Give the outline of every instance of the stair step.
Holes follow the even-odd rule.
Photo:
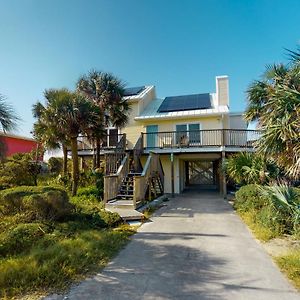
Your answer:
[[[130,177],[139,176],[143,173],[135,173],[131,172],[130,174],[129,172],[127,176]]]
[[[126,199],[133,199],[133,195],[123,194],[118,194],[117,197],[117,199],[121,199],[119,198]]]

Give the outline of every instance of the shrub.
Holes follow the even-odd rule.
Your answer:
[[[77,192],[77,196],[95,196],[97,199],[99,196],[99,192],[96,186],[90,186],[86,187],[83,187],[79,188]]]
[[[263,184],[272,180],[277,179],[280,173],[280,169],[276,166],[274,162],[266,159],[262,156],[256,153],[241,152],[243,153],[235,154],[228,158],[225,163],[224,167],[227,174],[229,178],[238,184],[244,185],[245,184]]]
[[[267,198],[262,196],[261,189],[259,185],[254,184],[250,184],[250,185],[243,186],[236,192],[235,197],[234,207],[238,210],[241,211],[246,211],[250,209],[255,209],[257,210],[269,204],[270,202]]]
[[[99,214],[101,218],[105,223],[107,227],[115,227],[121,224],[122,223],[122,219],[119,214],[104,210],[101,210],[99,213]]]
[[[12,215],[16,213],[27,213],[30,219],[36,219],[57,220],[62,218],[71,213],[73,206],[69,201],[66,191],[60,188],[48,186],[44,187],[34,187],[23,186],[9,189],[0,192],[0,214],[5,215]]]
[[[274,206],[278,212],[280,218],[280,222],[283,223],[288,231],[298,231],[300,224],[300,201],[299,190],[289,186],[283,184],[281,185],[275,185],[268,187],[262,187],[262,194],[270,198]]]
[[[264,187],[257,185],[248,185],[240,188],[236,195],[234,206],[241,214],[250,226],[257,232],[263,230],[269,233],[263,234],[269,238],[278,236],[284,233],[293,234],[298,234],[300,230],[299,226],[300,216],[300,209],[299,205],[300,203],[299,190],[291,187],[279,186]]]
[[[23,185],[37,185],[37,177],[41,170],[40,164],[33,160],[32,154],[16,154],[12,157],[10,157],[7,161],[0,165],[0,188],[3,189]]]
[[[29,224],[19,224],[11,230],[7,232],[2,233],[0,236],[0,256],[14,255],[22,252],[27,250],[31,248],[33,244],[44,236],[48,230],[46,226],[42,224],[38,223],[31,223]]]
[[[50,173],[53,173],[58,174],[62,171],[63,165],[63,160],[62,158],[52,157],[50,159],[49,157],[48,164]]]

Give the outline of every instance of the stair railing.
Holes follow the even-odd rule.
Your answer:
[[[139,176],[135,176],[134,179],[134,189],[133,202],[135,208],[137,203],[143,201],[145,198],[148,187],[150,188],[151,182],[151,180],[155,177],[157,177],[157,172],[159,173],[159,177],[161,177],[161,182],[163,186],[163,173],[162,166],[160,160],[159,155],[152,152],[150,152],[150,153],[145,164],[142,174]]]
[[[142,134],[137,141],[133,149],[133,155],[134,169],[136,173],[140,173],[141,172],[143,168],[141,163],[140,158],[143,152],[143,143]]]
[[[115,199],[122,184],[123,179],[128,175],[129,169],[129,156],[130,155],[126,154],[123,159],[116,173],[104,176],[104,203],[106,203],[111,200]]]

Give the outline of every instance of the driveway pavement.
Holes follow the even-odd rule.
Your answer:
[[[157,211],[151,222],[143,225],[124,250],[100,273],[71,288],[67,295],[53,295],[46,298],[47,300],[70,299],[99,299],[108,300],[129,299],[133,300],[142,299],[195,299],[199,300],[214,299],[246,300],[251,299],[260,300],[289,300],[300,299],[300,294],[295,291],[285,277],[283,276],[259,243],[254,240],[252,235],[232,209],[230,205],[214,193],[201,193],[193,192],[180,195],[166,203],[166,206]]]

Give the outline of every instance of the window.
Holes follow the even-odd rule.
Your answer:
[[[176,125],[176,143],[182,146],[186,146],[195,144],[199,144],[201,143],[200,124],[194,123],[190,123],[192,124],[180,124]]]
[[[107,128],[106,131],[106,136],[103,138],[102,143],[102,147],[116,147],[118,143],[119,139],[118,133],[118,129],[116,128]]]
[[[158,125],[148,125],[146,126],[147,140],[147,148],[153,148],[157,147],[157,141],[158,129]]]

